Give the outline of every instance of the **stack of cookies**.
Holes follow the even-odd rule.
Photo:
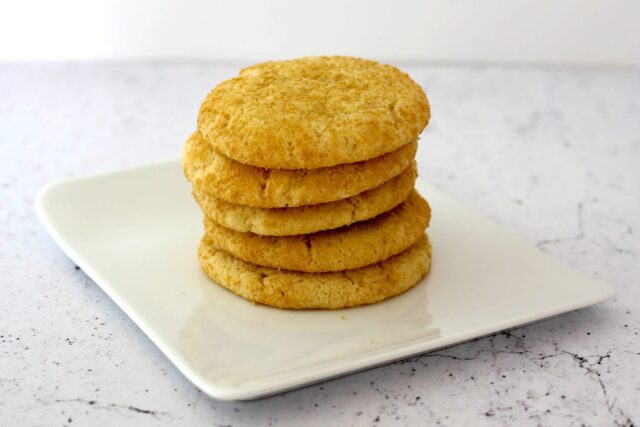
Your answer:
[[[401,293],[413,286],[428,272],[431,262],[431,249],[425,232],[430,218],[429,205],[413,188],[417,173],[415,159],[418,137],[430,118],[429,104],[420,86],[395,67],[361,59],[345,57],[311,57],[294,60],[264,63],[241,70],[239,76],[220,83],[204,100],[199,113],[197,129],[186,142],[183,154],[184,172],[193,185],[193,194],[204,213],[205,235],[199,248],[199,259],[206,274],[217,283],[248,300],[281,308],[342,308],[374,303]]]

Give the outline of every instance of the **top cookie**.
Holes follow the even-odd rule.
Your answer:
[[[430,116],[429,104],[423,91],[409,76],[392,66],[357,58],[335,56],[331,57],[310,57],[286,61],[268,62],[243,69],[237,77],[223,82],[211,91],[202,104],[198,119],[198,129],[206,140],[223,154],[239,162],[270,169],[311,169],[361,161],[385,154],[415,140],[427,124]]]

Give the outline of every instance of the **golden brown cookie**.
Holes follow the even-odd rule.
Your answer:
[[[267,62],[243,69],[237,77],[224,81],[211,91],[202,104],[198,119],[198,129],[206,141],[229,158],[250,165],[272,169],[311,169],[367,160],[395,150],[416,140],[430,119],[430,109],[426,96],[419,85],[396,67],[358,58],[334,56],[330,57],[309,57],[285,61]]]
[[[205,218],[205,232],[215,246],[247,262],[268,267],[315,273],[359,268],[386,259],[403,251],[417,241],[427,227],[430,217],[429,205],[414,189],[405,202],[388,212],[369,220],[338,229],[303,235],[287,236],[262,236],[251,233],[244,233],[225,228],[209,218]]]
[[[185,143],[183,154],[183,167],[186,176],[199,190],[230,203],[266,208],[289,207],[326,203],[348,198],[367,190],[377,187],[400,173],[413,163],[418,143],[413,142],[385,155],[367,161],[311,170],[299,170],[263,169],[236,162],[216,152],[195,131]]]
[[[259,208],[229,203],[200,191],[197,187],[193,187],[193,194],[206,216],[222,226],[240,232],[249,232],[261,235],[274,236],[283,236],[314,233],[319,231],[334,229],[372,218],[392,209],[404,201],[413,187],[417,174],[415,162],[403,172],[380,186],[343,200],[322,204],[305,206],[294,208]]]
[[[418,283],[429,271],[431,264],[431,248],[427,236],[422,235],[417,242],[403,252],[378,263],[357,269],[328,273],[302,273],[257,266],[243,261],[216,247],[206,235],[200,244],[199,257],[203,270],[211,279],[232,292],[250,301],[280,308],[299,309],[337,309],[375,303],[402,293]]]

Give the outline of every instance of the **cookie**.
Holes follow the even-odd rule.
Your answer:
[[[417,241],[427,227],[430,217],[430,210],[426,201],[414,190],[404,202],[392,210],[367,221],[357,223],[347,227],[310,234],[290,236],[262,236],[251,233],[244,233],[225,228],[209,218],[205,218],[205,232],[215,246],[242,260],[259,265],[275,268],[315,273],[359,268],[386,259],[403,251]]]
[[[185,144],[183,151],[183,167],[186,176],[199,190],[230,203],[264,208],[293,207],[326,203],[348,198],[380,185],[402,172],[414,161],[417,145],[415,141],[387,154],[367,161],[309,170],[299,170],[263,169],[236,162],[218,153],[195,132],[190,137]]]
[[[378,263],[357,269],[337,272],[316,274],[295,272],[262,267],[243,261],[216,247],[208,237],[204,236],[199,249],[199,257],[203,270],[212,280],[236,294],[250,301],[280,308],[299,309],[337,309],[375,303],[402,293],[418,283],[429,271],[431,264],[431,248],[427,235],[422,235],[417,242],[403,252]]]
[[[268,169],[312,169],[368,160],[395,150],[416,140],[430,119],[430,109],[426,96],[420,86],[396,67],[358,58],[334,56],[330,57],[309,57],[284,61],[267,62],[243,69],[237,77],[224,81],[211,91],[201,105],[198,118],[198,129],[206,141],[224,155],[239,162]]]
[[[415,162],[403,172],[380,186],[343,200],[316,205],[312,205],[293,208],[258,208],[230,203],[212,196],[194,187],[193,195],[207,217],[209,217],[222,226],[240,232],[249,232],[261,235],[276,236],[283,236],[314,233],[319,231],[334,229],[372,218],[392,209],[404,201],[413,187],[417,174]]]

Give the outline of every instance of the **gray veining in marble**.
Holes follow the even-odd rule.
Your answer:
[[[184,379],[117,306],[55,246],[35,217],[32,201],[37,188],[52,180],[141,164],[177,156],[184,138],[191,132],[200,100],[216,82],[235,73],[237,66],[181,64],[6,65],[0,65],[0,425],[214,425],[218,426],[375,425],[541,425],[631,425],[640,421],[640,72],[632,70],[549,70],[484,68],[406,67],[430,95],[434,117],[418,151],[421,174],[450,194],[565,263],[616,288],[619,296],[604,304],[458,346],[262,400],[235,404],[210,400]]]

